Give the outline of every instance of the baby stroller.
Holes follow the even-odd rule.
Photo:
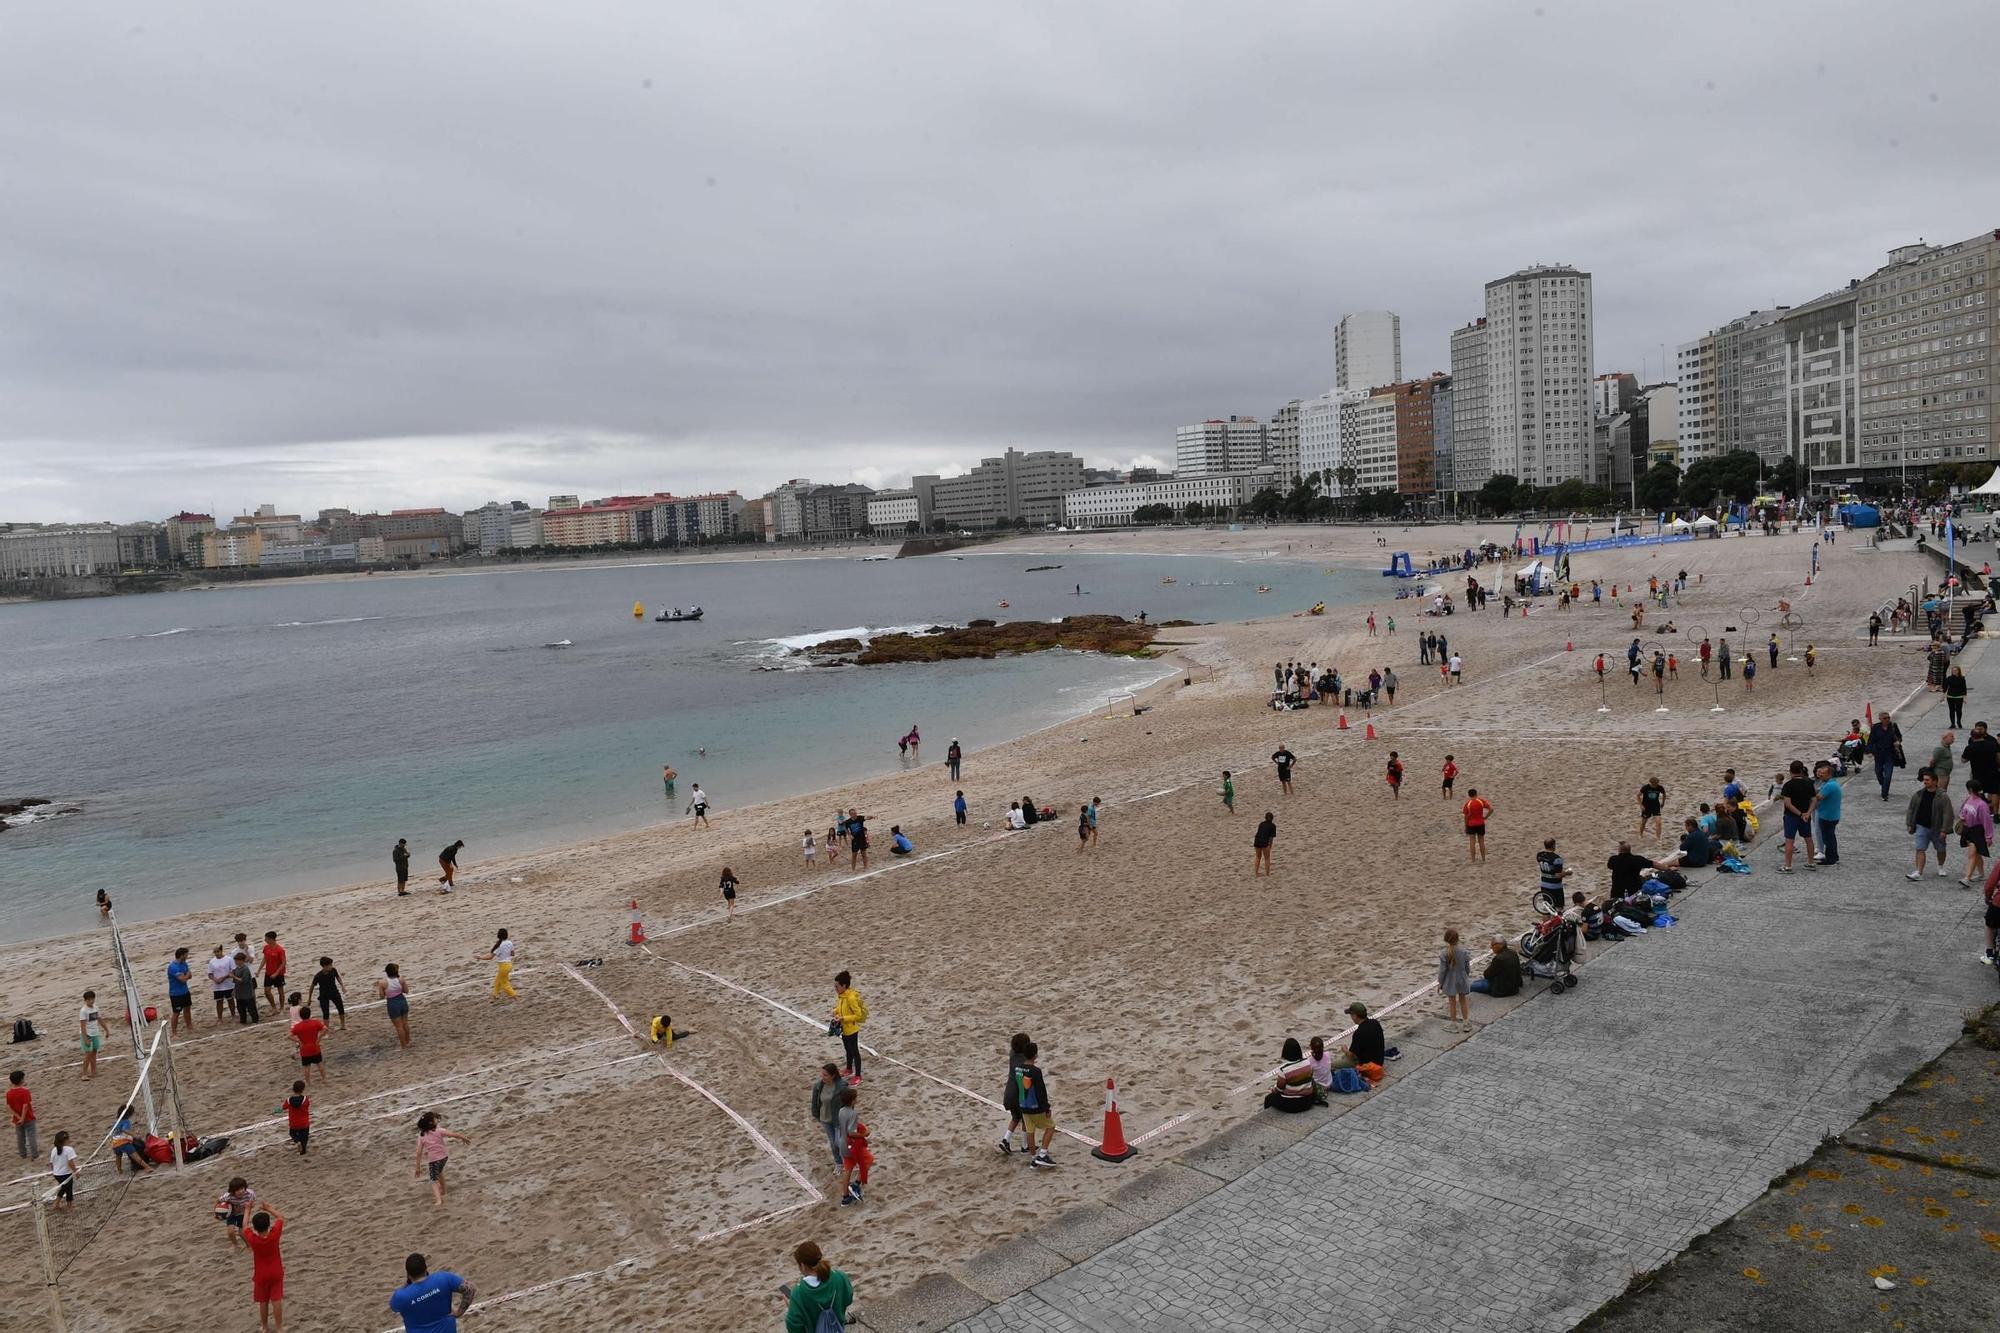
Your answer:
[[[1518,948],[1528,974],[1551,979],[1551,994],[1560,994],[1577,986],[1580,981],[1571,968],[1577,954],[1577,924],[1560,914],[1545,913],[1538,922],[1521,935]],[[1538,896],[1538,908],[1545,901]]]

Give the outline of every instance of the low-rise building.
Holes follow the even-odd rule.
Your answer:
[[[114,573],[122,567],[119,532],[112,524],[105,523],[64,525],[15,525],[0,532],[0,579],[32,579]]]
[[[925,527],[925,514],[916,490],[912,489],[879,490],[868,499],[866,509],[868,528],[876,534],[900,534]]]
[[[148,522],[118,525],[117,530],[119,542],[119,560],[122,568],[156,568],[173,563],[165,525]]]
[[[1088,528],[1130,525],[1137,510],[1162,503],[1180,512],[1190,503],[1230,513],[1240,509],[1260,490],[1277,484],[1277,470],[1265,468],[1242,473],[1175,478],[1169,481],[1083,488],[1067,494],[1063,504],[1064,521],[1070,526]]]
[[[297,568],[348,567],[381,562],[385,543],[383,538],[362,538],[346,543],[266,543],[262,548],[260,564],[262,568]]]
[[[203,534],[201,543],[204,568],[240,568],[260,566],[264,537],[258,528],[233,526]]]
[[[216,523],[211,515],[183,511],[166,520],[163,526],[167,536],[169,561],[175,564],[201,564],[199,543],[201,535],[215,531]],[[195,549],[190,550],[191,542]]]

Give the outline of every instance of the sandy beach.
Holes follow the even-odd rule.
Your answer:
[[[1602,886],[1604,858],[1637,826],[1636,787],[1653,776],[1666,786],[1668,833],[1736,767],[1756,793],[1786,759],[1823,755],[1867,700],[1886,707],[1922,678],[1920,640],[1865,641],[1867,613],[1937,570],[1917,553],[1866,550],[1859,533],[1822,548],[1823,574],[1804,587],[1813,533],[1578,554],[1574,576],[1622,586],[1688,569],[1687,593],[1636,633],[1681,657],[1663,711],[1622,673],[1631,602],[1534,607],[1427,619],[1386,580],[1375,614],[1398,631],[1370,641],[1360,606],[1312,619],[1293,588],[1258,621],[1169,632],[1183,670],[1130,710],[1084,717],[967,757],[962,782],[947,781],[943,736],[926,727],[923,762],[887,778],[761,806],[721,808],[698,830],[675,809],[657,827],[490,863],[469,847],[454,896],[432,894],[434,846],[413,842],[414,897],[384,881],[162,920],[144,920],[143,885],[115,893],[146,1001],[166,1008],[163,968],[179,944],[199,962],[235,932],[279,931],[296,990],[330,954],[348,983],[347,1029],[330,1034],[310,1156],[293,1153],[276,1109],[299,1068],[281,1023],[219,1026],[197,974],[197,1033],[174,1048],[190,1129],[232,1137],[221,1157],[116,1189],[106,1153],[85,1169],[77,1211],[50,1219],[73,1329],[255,1328],[247,1258],[226,1243],[210,1204],[236,1173],[286,1215],[288,1329],[388,1329],[387,1298],[411,1249],[473,1280],[483,1298],[529,1292],[484,1314],[478,1326],[773,1328],[793,1244],[814,1238],[868,1300],[1118,1186],[1129,1169],[1091,1160],[1108,1076],[1145,1162],[1251,1116],[1281,1039],[1338,1030],[1348,1001],[1387,1004],[1431,979],[1440,932],[1454,925],[1470,940],[1523,926],[1540,840],[1557,836],[1586,893]],[[78,1081],[75,1010],[86,987],[120,1013],[105,931],[0,950],[11,1014],[28,1014],[46,1039],[8,1054],[34,1091],[43,1155],[60,1128],[87,1154],[110,1124],[135,1071],[122,1024],[94,1082]],[[1335,568],[1512,537],[1512,524],[1392,530],[1302,528],[1035,534],[986,550],[1223,553]],[[807,1106],[815,1070],[842,1050],[824,1031],[838,970],[850,969],[870,1011],[861,1106],[877,1159],[865,1205],[836,1208],[838,1177]],[[1034,1034],[1060,1126],[1053,1172],[998,1153],[1007,1038]],[[1390,665],[1402,680],[1396,703],[1337,730],[1335,707],[1279,715],[1266,706],[1274,660],[1333,664],[1350,678]],[[30,1212],[6,1212],[1,1329],[47,1327]],[[798,844],[850,805],[870,816],[874,874],[803,865]],[[429,1107],[473,1142],[455,1147],[443,1209],[412,1174],[416,1114]],[[1494,807],[1487,866],[1468,867],[1457,801],[1441,799],[1436,776],[1446,753]],[[1699,680],[1693,652],[1703,632],[1759,654],[1755,688]],[[401,1051],[371,989],[390,960],[409,978],[414,1046]],[[521,946],[517,1002],[491,998],[484,951],[504,925]],[[1418,662],[1419,633],[1442,630],[1466,662],[1458,689]],[[1278,819],[1274,876],[1251,879],[1251,832],[1266,809]],[[691,1034],[667,1054],[626,1034],[663,1011]],[[1007,802],[1029,796],[1058,810],[1055,825],[1005,832]],[[1784,599],[1801,621],[1775,670],[1761,652]],[[1099,842],[1079,852],[1076,809],[1094,795],[1105,801]],[[1281,795],[1268,757],[1283,742],[1300,756],[1293,796]],[[725,920],[716,882],[726,864],[742,885],[735,920]],[[1400,800],[1382,780],[1390,748],[1408,767]],[[642,951],[624,943],[635,897],[651,941]],[[892,823],[916,842],[912,858],[887,855]],[[1237,774],[1233,816],[1215,795],[1224,768]],[[1606,714],[1590,662],[1611,658]],[[972,806],[963,829],[951,820],[954,785]],[[1784,659],[1812,642],[1817,669]]]

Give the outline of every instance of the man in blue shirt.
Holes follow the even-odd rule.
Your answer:
[[[392,1294],[389,1304],[391,1310],[402,1317],[406,1333],[458,1333],[458,1319],[469,1311],[475,1296],[472,1285],[452,1272],[429,1273],[424,1254],[412,1253],[406,1259],[407,1283]],[[454,1292],[459,1297],[454,1310],[452,1299]]]
[[[1815,766],[1815,774],[1820,783],[1815,811],[1820,833],[1820,863],[1826,865],[1838,864],[1837,826],[1842,814],[1843,790],[1830,762],[1822,761]]]
[[[952,804],[956,824],[963,825],[967,823],[967,803],[963,791],[957,791]]]
[[[189,950],[185,947],[176,949],[173,961],[166,966],[171,1012],[170,1032],[178,1032],[183,1022],[191,1033],[194,1028],[192,1013],[192,999],[188,981],[191,974],[191,967],[187,960]]]
[[[1722,791],[1724,800],[1732,806],[1741,801],[1745,794],[1745,790],[1741,783],[1737,781],[1736,772],[1733,768],[1727,768],[1723,775],[1725,780]]]

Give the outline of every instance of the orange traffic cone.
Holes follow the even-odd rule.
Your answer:
[[[1366,723],[1365,739],[1371,741],[1376,740],[1376,734],[1372,722]]]
[[[636,946],[646,943],[642,918],[636,898],[630,901],[631,918],[628,944]]]
[[[1338,714],[1337,730],[1345,730],[1349,729],[1349,724],[1345,713],[1343,711]]]
[[[1092,1155],[1098,1159],[1113,1162],[1121,1162],[1135,1155],[1137,1151],[1126,1142],[1122,1127],[1122,1120],[1117,1106],[1114,1080],[1107,1078],[1107,1087],[1102,1143],[1092,1150]]]

